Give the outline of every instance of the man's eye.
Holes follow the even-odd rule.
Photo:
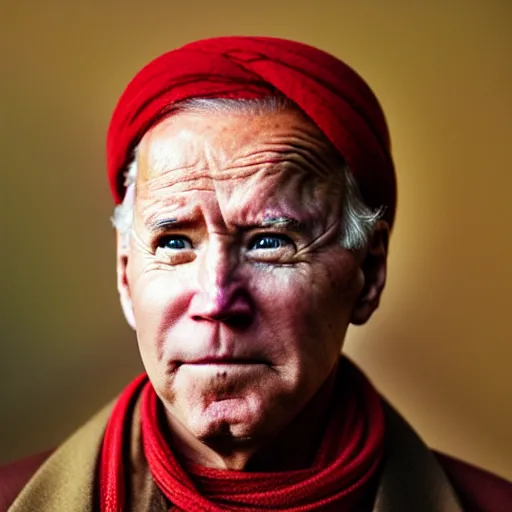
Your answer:
[[[161,248],[175,250],[185,250],[192,249],[192,243],[187,237],[183,236],[178,236],[174,235],[172,236],[166,236],[162,238],[159,242],[158,246]]]
[[[253,238],[249,246],[249,250],[268,250],[277,249],[288,246],[294,243],[287,237],[283,235],[260,235]]]

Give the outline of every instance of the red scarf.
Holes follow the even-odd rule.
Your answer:
[[[373,498],[376,473],[381,459],[384,434],[384,419],[379,396],[365,377],[347,359],[341,359],[338,371],[339,376],[335,385],[328,422],[314,461],[309,469],[262,473],[211,469],[187,462],[179,462],[166,440],[159,425],[158,412],[161,405],[153,388],[145,375],[139,376],[122,393],[110,417],[104,437],[99,472],[101,512],[116,512],[126,510],[124,476],[130,474],[123,447],[129,429],[131,412],[141,394],[141,425],[144,451],[152,476],[159,488],[169,501],[179,509],[188,512],[253,511],[257,509],[298,512],[307,511],[361,511],[363,502],[368,508],[368,497]]]

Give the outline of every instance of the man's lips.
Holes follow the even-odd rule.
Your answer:
[[[184,365],[269,365],[269,362],[262,359],[252,358],[242,358],[224,357],[212,356],[210,357],[205,357],[197,359],[188,360],[182,361],[177,361],[176,364],[177,367]]]
[[[167,359],[167,370],[171,375],[183,368],[196,369],[202,368],[204,369],[216,367],[220,370],[222,366],[226,370],[238,368],[238,370],[260,367],[265,367],[272,368],[273,364],[269,359],[264,357],[260,354],[240,354],[236,355],[232,354],[210,354],[206,355],[192,354],[180,354],[180,356]]]

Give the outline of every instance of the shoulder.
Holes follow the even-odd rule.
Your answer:
[[[24,512],[28,510],[36,510],[40,512],[51,512],[63,510],[89,510],[88,504],[93,503],[95,471],[103,437],[104,429],[111,411],[111,405],[108,405],[90,419],[56,449],[39,454],[8,465],[0,469],[0,512],[11,511]]]
[[[507,512],[512,510],[512,483],[489,472],[450,456],[434,451],[435,456],[449,479],[461,502],[467,512]]]
[[[20,492],[25,485],[43,463],[51,454],[54,450],[48,450],[43,452],[27,457],[5,465],[0,466],[0,512],[5,512]]]

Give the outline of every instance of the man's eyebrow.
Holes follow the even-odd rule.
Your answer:
[[[161,231],[166,229],[170,226],[178,222],[178,218],[163,218],[165,219],[153,220],[148,221],[148,228],[152,231]]]
[[[260,223],[260,227],[284,227],[289,228],[295,231],[302,231],[305,227],[305,223],[299,221],[295,219],[283,216],[278,217],[267,217]]]
[[[252,226],[252,228],[259,228],[274,227],[287,228],[296,231],[301,231],[305,229],[305,223],[289,217],[280,216],[278,217],[268,217],[256,225]],[[169,227],[178,223],[178,219],[173,217],[174,218],[167,218],[154,220],[150,219],[147,223],[148,228],[153,232],[164,231],[169,228]]]

